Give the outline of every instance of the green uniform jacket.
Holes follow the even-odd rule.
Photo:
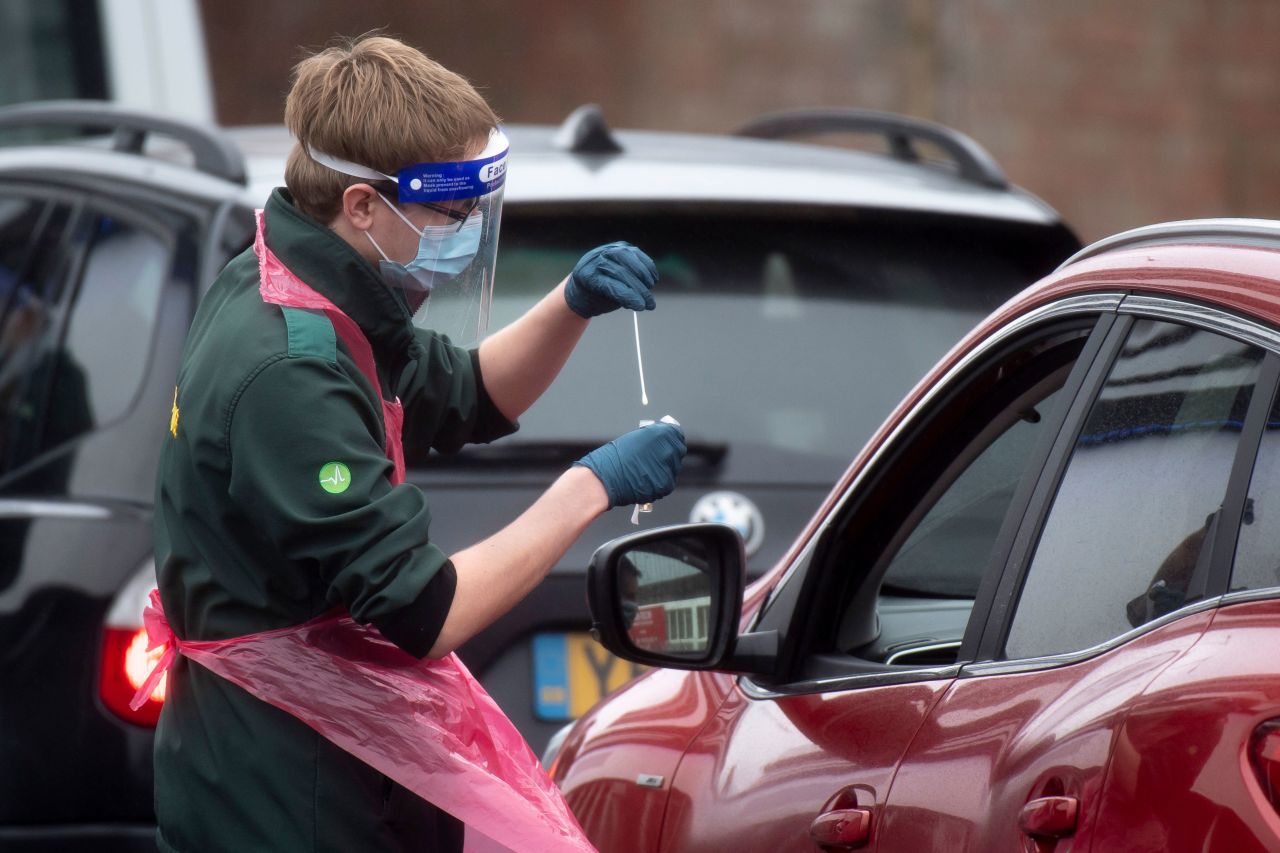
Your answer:
[[[323,315],[283,309],[260,299],[258,260],[251,249],[229,262],[199,307],[180,367],[171,430],[159,469],[155,522],[158,583],[164,608],[175,634],[186,641],[224,639],[300,624],[339,605],[413,655],[423,657],[434,642],[453,598],[456,576],[447,556],[427,538],[430,515],[423,493],[411,484],[390,487],[380,400]],[[155,742],[155,795],[160,847],[175,851],[460,849],[457,823],[335,746],[298,720],[181,657],[172,672]],[[293,206],[286,192],[277,189],[266,206],[266,243],[288,268],[354,319],[372,344],[386,399],[399,395],[405,405],[405,441],[452,452],[468,442],[487,441],[515,431],[484,392],[476,355],[414,328],[403,301],[347,243]],[[321,484],[336,462],[346,466],[349,477]]]

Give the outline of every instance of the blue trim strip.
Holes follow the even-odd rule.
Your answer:
[[[1098,433],[1082,434],[1078,442],[1079,446],[1091,446],[1123,440],[1129,438],[1148,435],[1169,435],[1182,432],[1197,432],[1224,429],[1239,432],[1243,427],[1243,420],[1227,419],[1225,420],[1207,420],[1177,424],[1146,424],[1120,428]],[[1274,428],[1273,424],[1268,424],[1268,428]]]

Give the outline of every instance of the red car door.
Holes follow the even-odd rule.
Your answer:
[[[1193,649],[1153,679],[1125,719],[1107,775],[1096,828],[1097,849],[1139,851],[1227,850],[1237,853],[1280,849],[1280,684],[1275,650],[1280,631],[1280,436],[1280,399],[1278,395],[1260,431],[1260,445],[1242,511],[1230,574],[1213,591],[1227,591],[1208,629]],[[1251,440],[1248,424],[1241,442]]]
[[[1075,407],[1086,414],[1079,430],[1063,430],[1057,444],[1069,451],[1060,477],[1051,463],[1031,496],[978,655],[998,660],[970,664],[934,708],[903,761],[891,789],[879,843],[881,850],[1023,850],[1059,853],[1136,848],[1097,841],[1115,825],[1100,817],[1107,770],[1143,692],[1194,648],[1213,617],[1209,596],[1215,568],[1227,560],[1244,501],[1243,490],[1229,487],[1252,462],[1254,446],[1240,437],[1249,416],[1258,429],[1268,410],[1275,370],[1271,363],[1257,395],[1265,350],[1224,333],[1233,326],[1228,318],[1200,309],[1189,322],[1176,322],[1180,306],[1170,301],[1160,306],[1159,320],[1141,316],[1150,305],[1125,308],[1109,342],[1115,360],[1100,359],[1095,392],[1080,395]],[[1193,750],[1168,760],[1169,774],[1192,773],[1199,759]]]
[[[738,851],[814,851],[810,830],[815,821],[825,813],[833,824],[844,821],[846,838],[871,837],[872,819],[883,807],[897,763],[931,707],[949,684],[948,679],[776,698],[755,698],[737,689],[694,743],[680,762],[663,826],[661,850]],[[828,829],[832,838],[840,837],[839,826]]]
[[[1027,850],[1072,853],[1090,849],[1108,759],[1130,704],[1157,673],[1193,646],[1210,619],[1201,612],[1132,641],[1122,648],[1076,664],[1024,673],[984,674],[957,680],[921,730],[895,778],[878,849],[890,851],[933,850],[979,851],[1018,850],[1034,839],[1022,826],[1036,833],[1041,845]]]
[[[993,341],[987,354],[952,371],[915,423],[880,448],[827,519],[822,534],[775,589],[754,630],[778,630],[784,650],[779,677],[740,678],[712,721],[691,742],[674,775],[659,850],[812,851],[815,843],[830,850],[876,847],[884,828],[886,799],[901,759],[952,686],[965,655],[966,633],[978,636],[988,611],[978,590],[1001,560],[1011,514],[1020,518],[1021,494],[1030,490],[1073,397],[1104,337],[1094,300],[1083,310],[1066,305],[1042,327]]]
[[[1274,781],[1278,765],[1274,733],[1280,724],[1280,673],[1275,664],[1274,639],[1280,631],[1280,590],[1271,589],[1268,600],[1243,602],[1215,611],[1212,623],[1195,647],[1151,681],[1141,697],[1136,698],[1118,734],[1092,834],[1095,850],[1123,850],[1135,853],[1199,853],[1203,851],[1258,853],[1280,849],[1280,801]]]

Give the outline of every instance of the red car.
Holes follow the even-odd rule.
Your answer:
[[[645,531],[609,543],[593,558],[588,587],[598,636],[610,652],[656,668],[597,705],[563,739],[551,770],[592,841],[603,851],[790,851],[872,849],[883,851],[1259,851],[1280,849],[1280,236],[1280,222],[1216,220],[1150,226],[1099,242],[996,312],[943,359],[874,436],[781,562],[743,594],[741,541],[727,527],[690,525]]]

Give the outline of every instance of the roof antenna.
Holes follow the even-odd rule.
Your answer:
[[[553,147],[577,154],[609,155],[622,153],[623,149],[614,137],[604,118],[600,106],[595,104],[588,104],[577,108],[569,115],[556,132],[552,141]]]

